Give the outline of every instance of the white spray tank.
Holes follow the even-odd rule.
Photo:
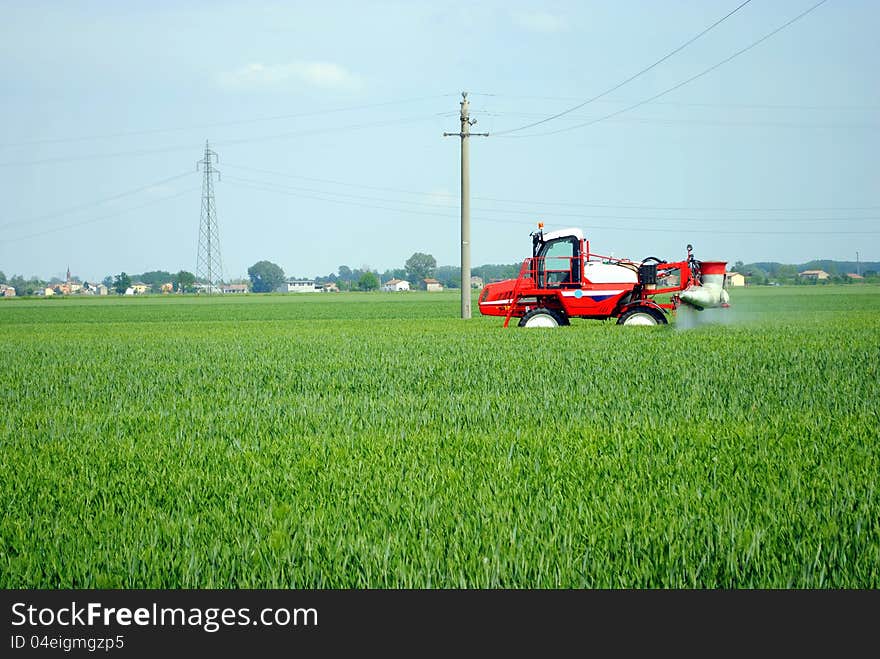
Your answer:
[[[684,302],[699,309],[722,307],[728,306],[729,300],[729,295],[725,287],[727,261],[699,261],[698,283],[693,284],[680,293],[680,299]]]

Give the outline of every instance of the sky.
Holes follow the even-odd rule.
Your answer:
[[[383,270],[401,267],[414,252],[430,252],[441,266],[460,264],[460,139],[442,134],[459,131],[460,92],[467,91],[474,131],[490,135],[470,138],[471,264],[514,263],[530,255],[530,233],[541,220],[548,230],[580,226],[599,255],[682,260],[690,242],[698,259],[737,261],[880,260],[880,86],[878,82],[880,3],[869,0],[830,0],[750,48],[756,42],[817,4],[812,0],[721,0],[505,2],[482,1],[236,2],[203,1],[57,2],[0,0],[0,272],[49,279],[70,272],[86,280],[153,270],[196,270],[204,175],[196,169],[208,141],[218,157],[214,194],[224,279],[244,278],[257,260],[272,260],[291,277],[325,276],[343,266]]]

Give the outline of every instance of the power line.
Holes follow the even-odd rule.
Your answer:
[[[579,109],[613,92],[656,67],[694,42],[736,13],[752,0],[746,0],[723,17],[678,47],[650,65],[616,85],[597,95],[573,107],[551,116],[523,126],[495,133],[495,135],[504,135],[534,127],[553,120]]]
[[[259,183],[255,185],[248,183],[243,183],[240,179],[231,181],[233,185],[263,192],[272,192],[297,198],[310,199],[344,205],[379,210],[383,210],[401,213],[438,217],[454,220],[458,219],[457,215],[406,208],[398,208],[373,204],[368,204],[350,201],[290,192],[279,186],[272,187]],[[534,226],[534,221],[507,220],[481,217],[481,221]],[[227,180],[233,178],[227,176]]]
[[[618,215],[604,213],[600,215],[586,215],[582,213],[570,213],[551,211],[543,211],[539,212],[516,209],[492,208],[477,208],[482,212],[505,213],[544,217],[566,217],[595,219],[638,220],[703,223],[709,222],[806,222],[863,221],[880,221],[880,217],[833,217],[753,218],[681,217],[671,217],[636,215]],[[429,208],[457,209],[458,206],[447,204],[435,204],[415,201],[392,199],[351,194],[287,185],[240,177],[227,175],[225,180],[252,184],[333,197],[339,197],[372,202],[401,204]]]
[[[880,206],[846,207],[685,207],[663,206],[631,205],[587,204],[576,202],[552,202],[517,201],[486,197],[476,197],[483,200],[504,203],[516,203],[549,206],[562,206],[615,209],[665,211],[682,211],[693,212],[697,211],[718,212],[789,212],[852,211],[871,211],[880,210]],[[732,221],[740,221],[741,218],[731,218]]]
[[[285,186],[227,176],[227,181],[231,178],[234,185],[265,192],[272,192],[298,198],[310,199],[351,206],[409,214],[442,217],[448,219],[456,219],[454,215],[408,208],[398,208],[375,204],[365,203],[292,192]],[[880,231],[835,231],[783,230],[743,231],[724,229],[696,229],[688,227],[686,231],[690,233],[701,233],[735,235],[865,235],[880,234]],[[704,218],[652,218],[648,217],[590,216],[566,213],[565,217],[585,219],[608,219],[615,220],[624,219],[673,222],[684,220],[704,223],[712,221],[723,222],[744,220],[735,220]],[[668,232],[679,229],[675,228],[653,226],[633,227],[621,227],[602,225],[580,225],[581,228],[598,230]],[[499,209],[478,209],[479,214],[484,212],[527,214],[537,218],[562,216],[562,214],[545,214]],[[478,216],[481,221],[534,226],[534,221],[524,221],[508,220],[481,215]],[[415,202],[410,202],[364,197],[364,199],[380,202],[419,205]],[[773,221],[765,218],[753,220],[762,222]],[[454,206],[445,206],[452,211]],[[876,220],[880,218],[858,218]],[[799,221],[795,218],[787,221]],[[325,195],[333,193],[318,193]]]
[[[14,238],[3,238],[0,242],[16,242],[70,229],[105,220],[115,218],[121,215],[133,212],[152,205],[188,194],[198,190],[198,187],[193,187],[171,195],[154,199],[137,206],[109,214],[67,225],[50,229],[36,233]]]
[[[312,129],[246,138],[216,141],[215,144],[227,145],[265,141],[293,137],[298,137],[324,133],[334,133],[347,130],[358,130],[374,127],[383,127],[391,125],[436,119],[435,115],[424,116],[349,125],[345,126],[320,129]],[[0,167],[15,167],[46,164],[52,164],[90,160],[149,155],[179,151],[189,151],[194,150],[193,145],[167,147],[156,149],[146,149],[98,154],[91,154],[75,156],[66,156],[24,161],[0,162]]]
[[[225,163],[225,167],[230,168],[239,169],[283,177],[316,182],[333,184],[343,186],[383,191],[395,192],[414,195],[419,195],[428,194],[423,191],[418,191],[380,186],[374,186],[340,181],[338,180],[303,176],[271,170],[240,165]]]
[[[188,176],[192,176],[192,171],[188,171],[137,188],[108,197],[84,203],[58,211],[26,219],[22,219],[9,222],[0,225],[0,229],[20,224],[27,224],[57,217],[65,215],[96,206],[144,191],[157,186]]]
[[[612,119],[611,122],[663,124],[709,125],[751,127],[780,127],[802,129],[812,128],[821,129],[844,129],[849,130],[856,129],[875,130],[880,129],[880,123],[807,123],[772,121],[738,121],[684,118],[636,117],[631,116]],[[481,115],[493,117],[514,116],[526,117],[531,116],[543,116],[543,113],[510,112],[500,111],[482,111]],[[586,117],[570,116],[565,119],[572,121],[583,121]]]
[[[514,136],[506,135],[511,138],[534,137],[552,135],[592,125],[619,115],[653,101],[692,82],[725,64],[755,47],[791,25],[824,4],[828,0],[821,0],[819,2],[749,45],[701,72],[667,89],[644,100],[597,119],[587,122],[548,132]],[[496,136],[504,133],[495,133]]]
[[[426,204],[421,202],[372,197],[368,196],[350,194],[297,186],[285,185],[277,183],[235,176],[231,175],[227,175],[225,180],[259,185],[270,186],[287,190],[340,197],[361,200],[389,202],[422,206],[435,206],[432,204]],[[443,208],[457,208],[457,206],[447,205],[442,205]]]
[[[698,211],[719,212],[832,212],[871,211],[880,210],[880,206],[818,207],[721,207],[667,206],[623,204],[607,204],[530,200],[477,196],[472,198],[486,201],[544,207],[553,206],[634,210],[669,211],[681,211],[694,212]],[[381,186],[375,186],[330,179],[304,176],[262,168],[226,163],[224,167],[295,179],[370,190],[425,196],[432,194],[423,190],[414,190]],[[307,189],[299,188],[310,192],[323,192]],[[328,192],[325,194],[342,194]]]
[[[793,104],[757,104],[735,103],[704,103],[692,102],[660,101],[652,104],[658,106],[694,107],[737,109],[784,110],[838,111],[858,111],[875,112],[880,110],[880,106],[815,105]],[[537,100],[568,101],[579,100],[575,97],[565,97],[514,95],[487,93],[471,93],[471,95],[514,99]],[[597,102],[608,104],[619,104],[624,105],[633,103],[633,100],[619,99],[615,100],[605,99]],[[455,113],[442,113],[450,116]]]
[[[88,136],[65,138],[42,139],[0,144],[0,148],[4,148],[45,144],[54,144],[109,139],[134,136],[148,135],[189,130],[203,130],[207,128],[213,128],[289,119],[374,108],[411,103],[453,96],[455,95],[450,93],[385,102],[352,106],[291,114],[233,120],[212,123],[177,127],[149,129]]]
[[[360,130],[365,128],[382,127],[436,119],[436,115],[420,116],[398,119],[387,120],[336,127],[309,129],[275,134],[249,138],[243,138],[218,141],[217,144],[228,145],[272,140],[291,137],[296,137],[327,133],[334,133],[346,130]]]
[[[193,145],[188,145],[184,146],[177,146],[154,149],[144,149],[120,152],[97,154],[90,154],[75,156],[64,156],[25,161],[18,161],[4,162],[0,163],[0,167],[16,167],[47,164],[53,164],[71,162],[135,156],[151,155],[181,151],[190,151],[194,149]]]

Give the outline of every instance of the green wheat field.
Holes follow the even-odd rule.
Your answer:
[[[880,287],[867,285],[734,289],[730,313],[706,317],[713,322],[625,328],[606,321],[572,320],[572,327],[547,330],[502,329],[500,318],[459,319],[457,293],[340,294],[82,299],[0,300],[0,432],[3,509],[0,524],[0,588],[880,588]]]

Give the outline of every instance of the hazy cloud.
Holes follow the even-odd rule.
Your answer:
[[[218,73],[217,80],[220,86],[231,90],[288,87],[303,83],[317,87],[350,90],[360,89],[363,85],[360,78],[340,65],[329,62],[313,61],[296,61],[291,63],[271,65],[260,63],[251,63],[230,71]]]
[[[530,12],[514,12],[513,19],[516,24],[523,28],[531,31],[549,33],[557,32],[567,29],[567,24],[563,18],[543,11],[534,11]]]

